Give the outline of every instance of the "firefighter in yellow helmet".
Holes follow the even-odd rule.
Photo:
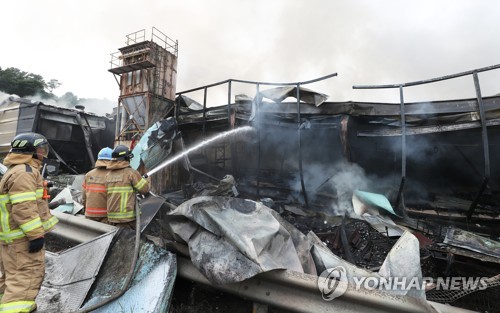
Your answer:
[[[135,209],[136,193],[145,194],[149,192],[149,183],[142,177],[138,171],[130,167],[130,159],[134,157],[129,148],[123,145],[118,145],[113,151],[112,156],[112,160],[107,169],[111,171],[106,175],[106,187],[108,195],[107,200],[108,222],[113,225],[123,227],[127,227],[135,229],[135,222],[136,216]]]
[[[106,181],[106,176],[109,171],[106,168],[109,164],[112,158],[112,148],[106,147],[99,151],[98,156],[98,160],[96,161],[95,168],[91,170],[85,175],[82,187],[82,203],[85,208],[85,217],[100,222],[107,223],[107,195],[105,183]]]
[[[56,217],[52,216],[49,210],[47,201],[43,197],[43,178],[40,172],[43,160],[48,154],[48,140],[43,136],[36,133],[23,133],[16,136],[11,143],[11,149],[3,162],[8,168],[0,182],[0,244],[1,256],[0,269],[3,275],[0,280],[0,292],[2,296],[0,303],[0,312],[31,312],[36,309],[35,299],[40,289],[45,273],[45,261],[44,235],[53,228],[58,221]]]

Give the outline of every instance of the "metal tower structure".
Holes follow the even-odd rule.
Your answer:
[[[115,145],[122,144],[132,148],[134,144],[150,126],[167,115],[174,108],[177,68],[178,42],[171,39],[153,26],[150,40],[146,39],[146,33],[145,29],[126,35],[126,46],[119,48],[117,52],[112,53],[109,72],[113,73],[120,88],[120,95],[118,101],[115,140]]]

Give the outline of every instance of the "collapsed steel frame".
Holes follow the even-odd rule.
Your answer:
[[[484,191],[490,179],[490,158],[488,136],[487,123],[478,75],[478,73],[498,69],[500,68],[500,64],[450,75],[424,80],[405,83],[382,85],[353,85],[352,89],[385,89],[398,88],[400,96],[401,137],[402,144],[401,159],[401,179],[395,204],[397,208],[401,202],[406,178],[406,128],[404,92],[404,88],[414,86],[421,85],[472,75],[474,83],[477,101],[477,111],[480,116],[481,131],[484,156],[484,175],[483,180],[475,197],[471,204],[467,213],[467,218],[470,220],[478,203],[480,198]],[[405,211],[403,205],[403,211]]]
[[[494,121],[487,122],[484,103],[479,82],[478,73],[500,68],[500,64],[493,66],[436,78],[413,82],[390,85],[381,85],[353,86],[353,89],[369,89],[398,88],[400,94],[399,113],[401,120],[402,147],[401,176],[396,202],[396,207],[402,203],[406,177],[406,135],[418,133],[407,129],[404,94],[404,88],[419,85],[472,75],[476,94],[475,104],[477,109],[472,112],[477,112],[480,117],[479,124],[481,129],[484,163],[485,161],[484,177],[477,193],[467,212],[468,219],[470,219],[490,179],[490,157],[487,126],[496,125]],[[246,83],[256,85],[257,95],[261,85],[282,86],[297,86],[297,109],[296,116],[298,131],[298,145],[299,171],[303,196],[307,207],[309,206],[307,192],[304,183],[302,164],[301,137],[301,127],[300,86],[332,77],[338,75],[334,73],[314,80],[294,83],[271,83],[230,79],[201,87],[180,92],[175,95],[179,96],[197,91],[203,91],[203,109],[192,112],[181,112],[179,102],[175,107],[175,118],[202,113],[203,118],[195,123],[203,125],[203,137],[207,133],[206,124],[210,119],[207,113],[211,111],[222,111],[227,110],[227,127],[231,130],[235,125],[234,106],[231,102],[233,83]],[[207,284],[214,288],[273,305],[279,306],[289,298],[286,292],[276,291],[289,288],[292,283],[280,281],[283,285],[268,283],[267,279],[274,281],[280,279],[273,277],[274,273],[270,273],[249,281],[247,285],[241,284],[234,286],[218,286],[210,284],[201,274],[197,273],[193,266],[188,260],[179,262],[179,274],[183,277],[203,284]],[[227,84],[227,106],[220,106],[212,108],[207,108],[207,92],[208,88]],[[382,306],[384,311],[402,311],[404,308],[391,304],[381,304],[376,301],[372,302],[368,299],[361,299],[358,309],[364,307]],[[283,307],[298,312],[317,312],[318,310],[308,310],[300,306]],[[318,290],[311,287],[304,295],[296,296],[299,298],[308,299],[307,293],[312,293]],[[255,285],[263,284],[266,280],[267,291],[263,288],[258,287],[252,291],[247,291]],[[261,101],[259,102],[252,113],[259,113]],[[261,153],[259,144],[258,153],[258,169],[260,169],[260,157]],[[237,169],[235,160],[232,161],[234,173]],[[337,310],[349,312],[349,309],[343,309],[334,306]],[[447,307],[452,311],[456,312],[457,308]],[[257,183],[257,195],[259,190],[259,177]],[[409,307],[405,307],[405,311],[413,309]],[[254,121],[260,124],[260,118]],[[225,116],[218,119],[224,121]],[[269,297],[276,294],[276,298]],[[260,131],[257,136],[260,140]],[[447,310],[446,306],[440,309]],[[181,101],[178,96],[176,101]],[[322,305],[319,300],[317,305]]]
[[[177,118],[181,115],[199,114],[199,112],[192,113],[190,112],[179,112],[179,100],[181,95],[197,91],[203,90],[203,135],[205,136],[206,129],[207,113],[212,110],[220,110],[222,107],[218,107],[211,109],[207,109],[207,92],[208,88],[227,84],[227,101],[228,129],[234,128],[234,121],[232,121],[231,112],[232,104],[231,106],[232,86],[232,82],[255,85],[256,89],[256,94],[259,94],[260,86],[296,86],[297,122],[298,159],[300,180],[301,184],[302,194],[304,198],[306,208],[309,208],[308,196],[304,181],[302,153],[301,142],[302,142],[301,127],[302,122],[301,118],[300,99],[300,86],[310,84],[331,78],[337,76],[337,73],[334,73],[311,80],[299,82],[283,83],[276,83],[252,81],[245,80],[231,79],[176,93],[177,99],[176,97],[175,116]],[[261,159],[260,140],[260,127],[257,128],[259,141],[258,148],[258,161],[257,170],[260,170]],[[259,112],[259,109],[262,102],[258,102],[256,108],[256,116]],[[259,178],[257,178],[257,195],[259,195]],[[236,167],[233,162],[233,173],[236,173]],[[260,124],[260,118],[256,121]],[[234,151],[234,147],[231,147],[231,151]]]

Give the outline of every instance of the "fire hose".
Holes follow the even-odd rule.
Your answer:
[[[135,242],[132,262],[128,273],[123,286],[121,290],[117,293],[110,297],[100,302],[72,313],[85,313],[90,312],[102,307],[107,304],[122,296],[128,289],[134,275],[135,268],[137,261],[139,252],[140,244],[141,225],[140,216],[140,209],[136,198],[136,203],[135,207],[136,217]],[[142,176],[146,178],[159,170],[169,164],[167,162],[160,165]],[[153,193],[149,192],[149,194],[155,196]]]
[[[87,308],[81,309],[74,313],[83,313],[90,312],[99,308],[107,304],[123,295],[126,291],[131,283],[137,261],[138,257],[140,242],[140,211],[138,201],[136,201],[135,212],[136,210],[136,232],[134,252],[132,263],[126,279],[124,284],[122,288],[119,292],[112,296],[98,303]],[[204,145],[223,137],[224,134],[214,137],[196,146],[191,148],[176,156],[166,161],[152,169],[143,175],[143,178],[147,178],[151,175],[157,172],[168,165]],[[244,127],[239,130],[245,130],[251,129],[251,127]],[[236,129],[230,132],[239,131]],[[148,193],[152,195],[152,193]]]
[[[136,201],[135,209],[136,213],[136,228],[134,249],[132,262],[128,273],[123,286],[121,290],[117,293],[106,299],[100,302],[90,306],[91,307],[81,309],[72,313],[85,313],[93,311],[109,303],[122,296],[128,289],[133,277],[138,257],[140,245],[140,211],[138,201]]]

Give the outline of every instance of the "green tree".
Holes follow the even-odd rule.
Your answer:
[[[71,92],[67,92],[61,96],[57,101],[60,105],[67,107],[73,107],[78,104],[79,100],[78,97]]]
[[[59,81],[55,79],[51,79],[46,85],[50,93],[52,93],[53,90],[61,86],[62,85]]]
[[[61,85],[57,80],[53,79],[46,83],[42,76],[37,74],[29,73],[13,67],[8,68],[4,70],[0,67],[0,90],[9,94],[15,94],[21,97],[32,96],[38,94],[43,98],[52,98],[56,97],[52,93],[53,90]]]

